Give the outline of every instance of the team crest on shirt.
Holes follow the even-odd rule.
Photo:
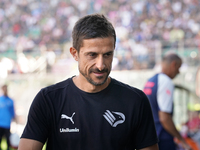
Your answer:
[[[120,112],[116,112],[112,111],[112,112],[108,110],[106,110],[106,111],[103,115],[103,116],[108,122],[112,127],[116,127],[118,124],[122,124],[125,120],[125,115],[124,114]]]

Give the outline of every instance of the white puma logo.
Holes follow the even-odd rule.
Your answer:
[[[75,113],[76,112],[74,112],[71,117],[66,116],[68,115],[63,114],[61,115],[61,119],[69,119],[74,125],[73,117]]]

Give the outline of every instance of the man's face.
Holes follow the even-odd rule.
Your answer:
[[[113,58],[114,48],[114,38],[112,37],[108,37],[106,38],[101,38],[87,39],[83,40],[83,43],[78,54],[78,59],[80,76],[82,76],[91,84],[96,86],[103,85],[106,81],[111,70],[111,66]]]
[[[180,68],[182,63],[180,62],[175,62],[172,68],[172,79],[176,77],[176,74],[177,76],[180,72],[179,70]]]
[[[6,96],[7,94],[7,86],[6,85],[2,87],[3,94]]]

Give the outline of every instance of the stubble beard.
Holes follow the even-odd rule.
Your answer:
[[[108,69],[103,69],[105,70],[100,71],[97,69],[90,69],[88,74],[83,72],[83,70],[82,72],[80,68],[79,67],[79,72],[84,76],[89,83],[95,86],[101,86],[102,85],[107,81],[108,77],[108,76],[110,72]],[[102,82],[95,82],[89,75],[93,72],[106,72],[107,74],[105,78]],[[96,77],[97,79],[101,79],[105,77],[101,76],[100,77]]]

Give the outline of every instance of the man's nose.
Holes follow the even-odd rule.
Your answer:
[[[101,71],[105,68],[104,59],[102,56],[99,56],[97,59],[96,63],[96,67]]]

